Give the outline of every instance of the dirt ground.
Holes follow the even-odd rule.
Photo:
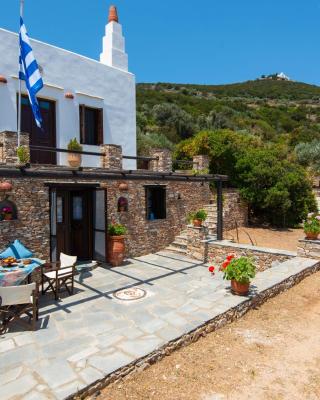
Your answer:
[[[112,385],[97,396],[98,400],[238,400],[320,400],[320,273],[317,273],[286,292],[270,300],[258,309],[251,311],[241,319],[176,352],[149,368],[120,383]]]
[[[239,228],[237,237],[237,230],[232,230],[224,233],[225,239],[229,239],[244,244],[252,244],[252,242],[257,246],[263,247],[267,247],[277,249],[296,251],[298,242],[298,240],[304,238],[305,236],[303,229],[288,229],[280,230],[282,229],[260,228]]]

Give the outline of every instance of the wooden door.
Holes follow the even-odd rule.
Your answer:
[[[70,192],[70,230],[71,250],[71,254],[77,255],[79,259],[87,260],[92,258],[93,227],[92,208],[92,191],[86,190],[79,191],[74,191]]]
[[[55,109],[55,102],[44,99],[38,99],[41,115],[43,120],[42,129],[38,128],[35,122],[31,107],[27,96],[22,96],[21,105],[21,128],[22,132],[28,132],[30,135],[30,145],[35,145],[39,146],[52,147],[56,147],[56,132]],[[31,150],[30,154],[31,158],[31,163],[46,164],[56,164],[56,153],[52,152],[35,150]]]
[[[57,189],[56,194],[56,250],[57,259],[61,252],[70,255],[77,256],[79,260],[91,260],[93,256],[93,191],[89,189],[78,190],[68,189]]]

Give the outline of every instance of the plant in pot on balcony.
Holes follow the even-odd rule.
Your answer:
[[[306,239],[311,240],[317,240],[320,232],[320,216],[315,214],[316,213],[309,213],[306,220],[304,222],[304,231],[306,235]]]
[[[124,259],[125,251],[125,235],[127,232],[127,228],[120,224],[115,223],[111,223],[108,227],[108,253],[109,261],[113,266],[117,266],[121,265]]]
[[[188,222],[192,222],[194,227],[201,227],[203,222],[205,221],[207,217],[207,212],[204,210],[202,209],[198,210],[199,211],[189,213],[188,218]]]
[[[229,255],[226,260],[222,265],[220,269],[223,273],[223,279],[231,281],[231,289],[234,294],[241,295],[247,295],[249,291],[250,283],[251,279],[255,278],[256,271],[256,267],[252,259],[253,258],[243,256],[236,259],[234,255]]]
[[[17,149],[17,154],[19,165],[23,165],[26,166],[30,163],[30,154],[28,148],[25,146],[19,146]]]
[[[12,220],[13,218],[13,211],[11,207],[7,206],[5,208],[4,206],[1,210],[2,219],[6,221]]]
[[[78,153],[68,153],[68,162],[71,167],[77,168],[81,166],[82,159],[82,155]],[[83,148],[78,142],[76,138],[72,139],[71,139],[68,145],[68,150],[71,151],[81,151],[84,149]]]

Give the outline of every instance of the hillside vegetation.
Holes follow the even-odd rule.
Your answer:
[[[152,147],[164,147],[172,149],[176,159],[191,159],[193,155],[203,153],[211,156],[210,171],[214,173],[224,173],[229,175],[231,184],[238,186],[244,198],[248,201],[253,218],[262,222],[269,222],[276,225],[293,226],[301,222],[307,212],[316,209],[308,172],[308,156],[306,156],[306,146],[312,147],[316,143],[320,142],[320,87],[291,81],[258,80],[228,85],[207,86],[203,85],[186,85],[162,83],[137,85],[137,112],[138,150],[140,154],[147,154]]]

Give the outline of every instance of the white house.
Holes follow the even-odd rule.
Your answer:
[[[136,156],[136,117],[135,76],[128,71],[128,57],[125,51],[125,40],[122,33],[122,27],[119,23],[116,8],[111,6],[103,40],[102,52],[98,61],[68,51],[36,40],[30,40],[44,80],[44,88],[37,94],[44,123],[44,131],[37,129],[32,117],[31,111],[26,95],[22,99],[22,131],[30,133],[30,144],[60,148],[67,148],[68,141],[75,137],[83,144],[83,151],[100,152],[99,144],[116,144],[122,146],[123,154],[129,156]],[[17,97],[19,84],[18,75],[18,35],[0,28],[0,131],[17,131]],[[67,164],[65,153],[33,152],[31,162],[49,163],[61,165]],[[83,166],[99,166],[99,157],[87,155],[83,157]],[[124,167],[132,169],[137,165],[134,160],[124,160]],[[27,93],[23,82],[23,94]]]

